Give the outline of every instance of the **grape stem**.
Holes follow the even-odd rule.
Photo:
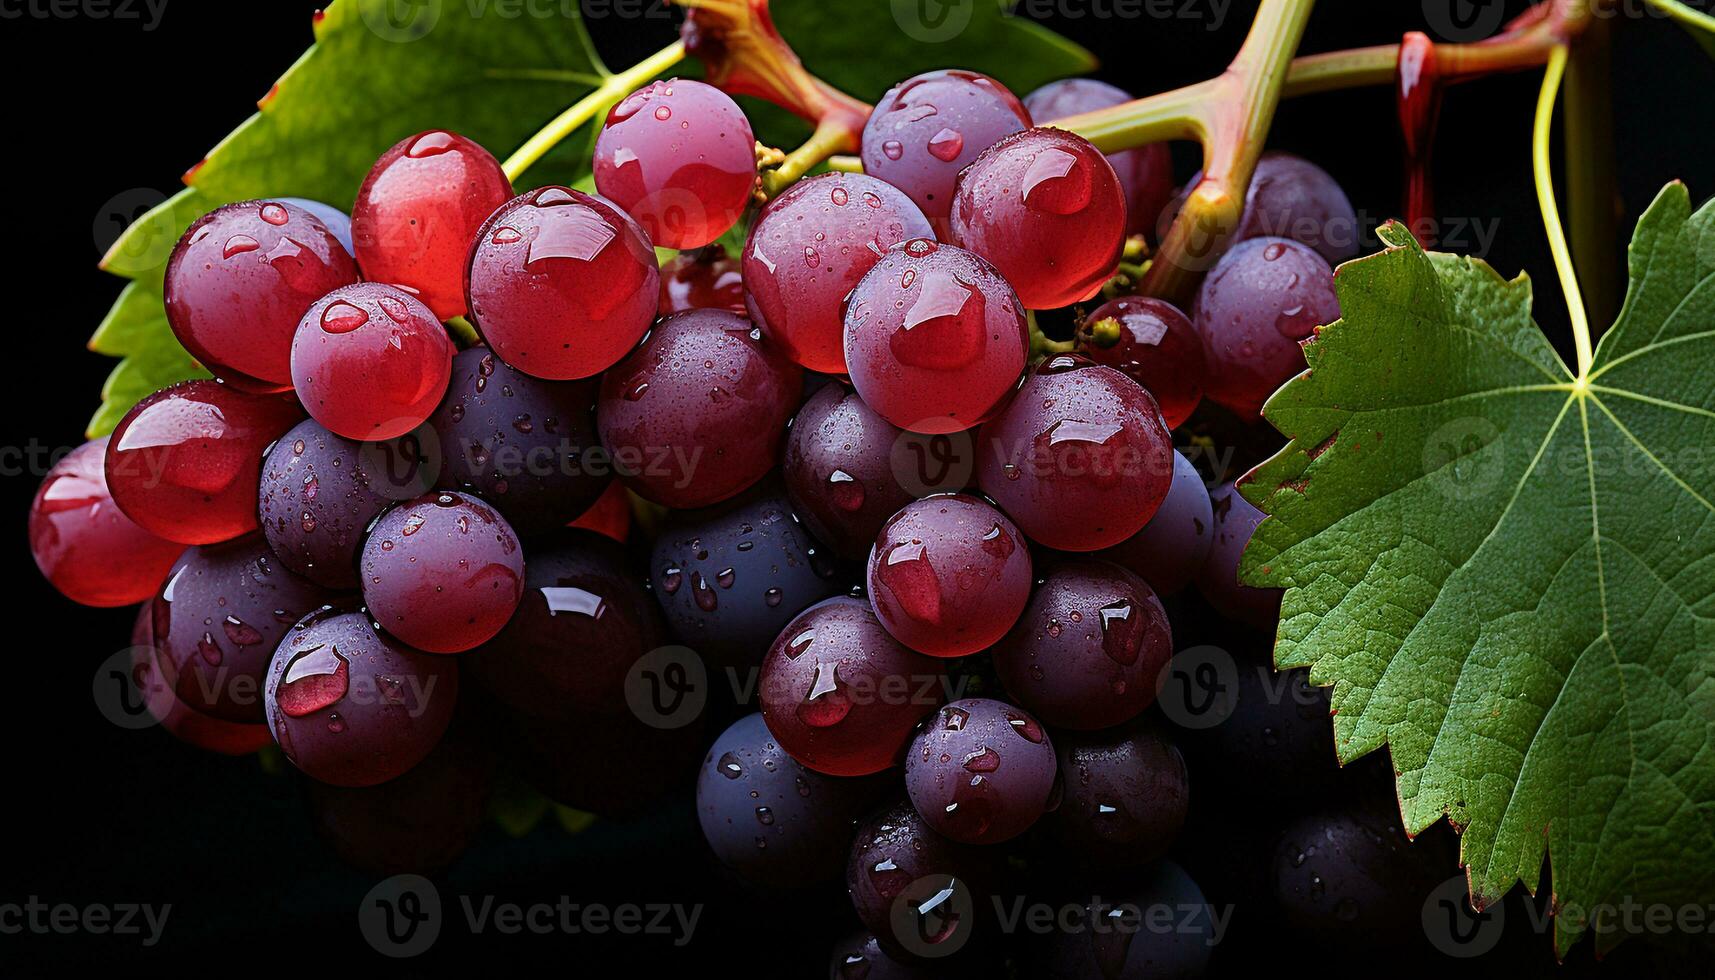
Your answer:
[[[568,136],[593,119],[601,115],[633,91],[679,63],[687,53],[683,42],[676,41],[637,64],[616,74],[607,76],[593,91],[573,104],[529,139],[501,165],[508,179],[515,182],[545,155]]]
[[[481,343],[481,338],[471,323],[464,316],[455,316],[445,322],[448,331],[455,343],[462,349],[467,349]]]
[[[1582,382],[1588,379],[1593,361],[1591,336],[1586,311],[1555,200],[1550,161],[1550,137],[1555,107],[1568,56],[1567,46],[1561,44],[1550,51],[1537,105],[1533,130],[1532,153],[1535,187],[1556,271],[1564,292],[1576,348],[1578,379]]]
[[[851,136],[844,121],[831,121],[820,124],[806,141],[788,154],[779,165],[763,172],[761,177],[764,194],[772,199],[805,175],[808,171],[840,150],[851,148]]]

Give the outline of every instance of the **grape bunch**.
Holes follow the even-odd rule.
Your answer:
[[[494,767],[505,764],[557,803],[623,819],[675,789],[690,793],[711,854],[751,887],[779,890],[845,880],[859,931],[834,948],[835,976],[937,976],[930,964],[1046,963],[1040,976],[1194,976],[1208,965],[1207,944],[1142,930],[1120,942],[1006,936],[984,903],[1038,883],[1099,918],[1101,895],[1194,904],[1245,875],[1185,855],[1200,815],[1214,827],[1256,769],[1331,770],[1324,697],[1287,707],[1239,682],[1240,715],[1210,733],[1172,706],[1175,651],[1206,642],[1252,651],[1278,620],[1279,594],[1239,584],[1239,559],[1261,516],[1231,482],[1242,463],[1202,453],[1223,426],[1250,426],[1268,395],[1305,365],[1299,347],[1339,314],[1326,242],[1289,238],[1302,220],[1350,206],[1320,169],[1272,156],[1233,248],[1210,273],[1190,310],[1116,287],[1115,268],[1172,204],[1171,161],[1162,146],[1106,156],[1053,119],[1126,99],[1095,83],[1055,83],[1021,100],[992,77],[954,69],[907,78],[884,96],[860,138],[864,173],[821,172],[763,201],[751,125],[729,95],[698,80],[657,80],[615,104],[594,144],[593,188],[514,185],[490,151],[456,132],[419,132],[386,150],[357,190],[350,218],[323,203],[276,197],[226,204],[195,221],[171,253],[163,289],[172,333],[214,377],[157,391],[47,475],[28,518],[39,568],[66,597],[92,606],[142,605],[133,639],[137,684],[162,691],[161,723],[186,743],[230,754],[274,744],[310,782],[316,825],[342,855],[376,870],[443,870],[473,837]],[[676,656],[755,675],[753,688],[712,687],[697,717],[667,723],[638,692]],[[1292,842],[1280,843],[1279,896],[1301,929],[1331,929],[1348,899],[1381,931],[1391,912],[1354,870],[1326,904],[1306,897]],[[1306,813],[1293,841],[1337,833],[1367,869],[1402,858],[1350,815]],[[1077,326],[1060,351],[1032,345],[1034,317],[1069,310]],[[425,802],[449,793],[465,802],[430,821]],[[936,912],[944,894],[972,903],[959,917]],[[611,749],[627,766],[589,767]]]

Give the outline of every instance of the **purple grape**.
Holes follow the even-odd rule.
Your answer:
[[[889,956],[910,960],[905,943],[918,947],[960,949],[984,931],[980,917],[922,916],[915,921],[910,910],[947,888],[963,894],[980,910],[993,875],[989,856],[977,849],[953,842],[932,830],[907,800],[885,808],[860,824],[846,866],[846,887],[859,918]],[[902,936],[903,927],[911,931]]]
[[[588,381],[557,382],[533,378],[501,362],[487,348],[473,347],[455,356],[446,397],[429,421],[439,441],[443,461],[438,485],[447,489],[470,489],[491,503],[519,533],[527,536],[569,524],[591,506],[609,484],[605,467],[592,465],[591,450],[599,451],[594,412],[598,386]]]
[[[504,627],[522,598],[525,562],[515,533],[501,516],[474,496],[438,491],[384,512],[369,531],[361,556],[364,601],[381,626],[400,639],[428,652],[451,653],[469,650],[490,639]]]
[[[723,665],[755,666],[788,622],[801,611],[845,587],[833,564],[800,525],[783,496],[773,486],[767,486],[720,510],[677,514],[662,529],[650,557],[654,593],[675,636],[706,658]]]
[[[1181,699],[1168,717],[1203,726],[1186,730],[1180,739],[1193,771],[1207,775],[1199,789],[1213,799],[1235,802],[1267,801],[1270,806],[1286,807],[1320,799],[1337,790],[1342,772],[1337,761],[1328,689],[1309,686],[1305,670],[1275,672],[1265,655],[1259,658],[1239,657],[1234,671],[1209,678],[1206,686],[1231,690],[1204,690],[1196,677],[1171,677],[1159,697]],[[1215,714],[1198,715],[1185,705],[1210,705]]]
[[[1254,588],[1240,584],[1238,577],[1241,558],[1256,528],[1266,516],[1242,497],[1232,482],[1228,482],[1210,492],[1213,522],[1209,552],[1197,576],[1198,587],[1205,599],[1221,613],[1272,635],[1278,625],[1283,590]]]
[[[1116,563],[1142,577],[1161,595],[1172,595],[1179,592],[1197,576],[1210,550],[1214,529],[1213,513],[1208,488],[1202,476],[1192,463],[1176,451],[1173,456],[1173,478],[1165,499],[1146,525],[1138,532],[1119,544],[1097,553],[1095,557]]]
[[[1268,236],[1294,239],[1312,247],[1332,266],[1358,255],[1359,229],[1356,212],[1344,191],[1324,169],[1296,155],[1272,150],[1260,156],[1246,196],[1246,206],[1237,231],[1240,240]]]
[[[1141,871],[1118,896],[1103,894],[1086,902],[1078,929],[1055,929],[1036,938],[1027,958],[1032,976],[1052,980],[1188,980],[1204,976],[1220,935],[1213,930],[1217,909],[1211,906],[1199,887],[1179,865],[1166,860]]]
[[[295,205],[319,219],[340,243],[349,255],[356,256],[353,242],[351,218],[344,212],[331,205],[304,198],[285,197],[279,199],[281,203]]]
[[[951,69],[924,73],[903,81],[883,94],[866,122],[860,145],[865,174],[884,180],[908,194],[935,226],[940,227],[949,211],[956,176],[986,148],[1003,137],[1031,126],[1031,116],[1007,87],[985,75],[965,70]]]
[[[1272,863],[1272,887],[1287,927],[1307,940],[1370,949],[1396,949],[1422,938],[1424,900],[1436,887],[1460,870],[1456,855],[1439,834],[1415,842],[1406,837],[1396,813],[1383,813],[1379,806],[1348,812],[1320,812],[1288,823],[1278,839]]]
[[[747,880],[772,887],[795,887],[839,878],[849,850],[852,823],[874,795],[874,780],[832,778],[804,767],[780,748],[760,714],[751,714],[734,723],[716,739],[704,759],[697,778],[697,814],[704,836],[720,862]]]
[[[988,503],[964,494],[941,494],[910,503],[885,523],[868,558],[867,586],[877,617],[892,635],[914,650],[937,657],[958,657],[984,650],[1004,636],[1025,608],[1031,588],[1031,557],[1022,536],[1007,517]]]
[[[617,715],[564,714],[556,719],[539,720],[517,715],[504,723],[521,773],[541,793],[560,804],[604,816],[620,818],[633,816],[664,795],[690,786],[706,743],[701,716],[679,728],[663,728],[647,724],[628,712]]]
[[[1021,709],[993,699],[973,698],[949,703],[922,728],[905,756],[905,781],[911,801],[928,825],[948,838],[970,844],[994,844],[1016,837],[1037,821],[1046,808],[1055,783],[1056,765],[1054,748],[1040,723]]]
[[[268,725],[260,723],[237,723],[221,719],[190,708],[174,692],[176,680],[153,637],[153,607],[155,599],[142,603],[132,631],[131,682],[137,697],[153,719],[174,738],[200,749],[232,756],[252,754],[274,743]]]
[[[1040,581],[1026,610],[1010,632],[993,650],[994,666],[1008,692],[1020,704],[1052,727],[1085,730],[1109,728],[1132,719],[1154,702],[1159,675],[1174,652],[1167,614],[1147,582],[1119,566],[1092,560],[1072,560],[1054,565]]]
[[[675,509],[707,506],[731,498],[759,481],[779,460],[788,422],[799,403],[803,373],[744,318],[723,310],[696,309],[661,319],[640,346],[603,376],[598,415],[601,438],[629,488],[647,499]]]
[[[456,720],[436,747],[422,761],[400,777],[374,787],[342,787],[306,780],[309,809],[314,828],[346,864],[375,875],[418,874],[436,876],[452,866],[472,843],[487,820],[494,765],[492,753],[465,721]]]
[[[333,434],[313,420],[305,420],[282,436],[270,449],[261,472],[259,498],[260,525],[268,543],[286,568],[329,588],[354,589],[358,587],[357,555],[368,525],[394,502],[418,497],[434,484],[434,464],[426,460],[416,434],[378,443],[359,443]]]
[[[866,931],[857,931],[836,944],[830,958],[828,980],[928,980],[941,975],[930,970],[927,966],[921,967],[906,964],[892,958],[882,949],[875,935]]]
[[[258,533],[231,542],[187,548],[169,574],[161,593],[152,604],[152,639],[164,664],[176,678],[175,694],[189,708],[229,722],[260,725],[263,721],[261,687],[275,650],[290,626],[339,595],[284,569]]]
[[[1173,195],[1172,160],[1167,143],[1156,143],[1106,155],[1124,189],[1127,208],[1127,231],[1135,235],[1152,231]],[[1049,83],[1024,96],[1023,103],[1034,122],[1052,126],[1055,120],[1124,103],[1134,98],[1119,88],[1093,78],[1070,78]]]
[[[1188,803],[1188,779],[1185,763],[1178,749],[1151,726],[1142,725],[1104,732],[1056,732],[1059,773],[1059,798],[1037,825],[1044,854],[1088,872],[1107,874],[1137,868],[1165,855],[1185,822]]]
[[[896,477],[892,455],[903,432],[870,409],[856,393],[837,383],[824,387],[802,407],[792,423],[782,465],[787,491],[796,513],[813,534],[839,556],[850,559],[864,559],[886,519],[914,498]]]
[[[808,768],[835,776],[863,776],[896,766],[917,722],[942,702],[946,685],[942,663],[901,646],[889,635],[863,600],[840,595],[809,608],[784,628],[762,664],[758,694],[764,720],[783,749]]]
[[[665,643],[666,627],[641,578],[631,570],[623,547],[595,532],[567,529],[534,542],[525,571],[523,600],[500,634],[464,658],[471,677],[510,711],[542,720],[570,714],[611,717],[627,710],[624,687],[627,675],[637,660]]]
[[[1337,321],[1341,313],[1329,264],[1309,246],[1281,238],[1255,238],[1240,243],[1220,259],[1201,287],[1194,307],[1196,326],[1203,339],[1207,372],[1206,393],[1210,398],[1248,420],[1256,417],[1269,397],[1286,382],[1307,369],[1302,343],[1312,338],[1317,327]]]
[[[1070,354],[1045,360],[1002,413],[983,426],[978,438],[978,484],[1033,541],[1055,549],[1085,552],[1113,546],[1141,530],[1160,505],[1171,483],[1172,438],[1153,398],[1126,375]]]
[[[439,742],[453,715],[458,699],[458,666],[455,660],[419,652],[385,635],[365,614],[326,606],[295,625],[275,653],[264,686],[266,716],[277,744],[294,765],[318,781],[341,786],[372,786],[400,776],[422,761]]]

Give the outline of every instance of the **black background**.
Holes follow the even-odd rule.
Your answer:
[[[157,730],[133,734],[104,722],[89,697],[93,666],[126,643],[132,613],[76,608],[43,584],[27,556],[23,517],[42,470],[27,460],[0,478],[12,530],[3,536],[10,590],[0,661],[0,902],[36,895],[53,902],[170,902],[175,906],[163,946],[139,952],[134,940],[0,936],[0,975],[103,962],[147,975],[185,969],[230,975],[317,975],[384,965],[358,940],[353,910],[371,880],[342,868],[311,833],[293,779],[264,773],[256,760],[201,756]],[[0,21],[0,74],[5,84],[5,272],[12,313],[7,331],[5,447],[75,447],[110,362],[82,348],[122,283],[98,270],[97,226],[114,196],[138,187],[170,192],[181,173],[254,108],[255,101],[310,41],[311,2],[172,3],[152,33],[133,21],[29,18]],[[854,924],[840,899],[778,901],[739,892],[708,868],[685,799],[634,825],[603,824],[577,838],[546,826],[519,842],[490,829],[453,878],[452,891],[500,888],[507,898],[709,902],[692,956],[637,941],[469,939],[449,929],[432,957],[403,968],[427,973],[454,959],[497,970],[532,957],[573,976],[610,974],[600,963],[746,969],[746,975],[819,976],[830,940]],[[1537,318],[1565,349],[1565,318],[1537,215],[1529,171],[1529,130],[1539,75],[1527,72],[1456,88],[1447,98],[1437,156],[1441,214],[1491,223],[1497,234],[1486,259],[1505,274],[1528,270],[1538,282]],[[1622,230],[1670,178],[1685,179],[1699,201],[1715,188],[1715,142],[1708,93],[1715,90],[1715,67],[1679,28],[1655,20],[1620,25],[1616,53]],[[1282,106],[1271,143],[1309,156],[1337,176],[1363,215],[1379,219],[1399,210],[1399,140],[1389,88],[1308,97]],[[1236,48],[1255,4],[1235,0],[1221,31],[1195,20],[1110,21],[1060,17],[1051,23],[1102,56],[1103,77],[1141,94],[1193,81],[1217,71]],[[1425,24],[1420,3],[1326,0],[1311,21],[1305,52],[1388,41]],[[667,23],[608,23],[593,26],[608,63],[622,66],[671,39]],[[1538,941],[1512,963],[1552,969],[1547,945]],[[1303,947],[1279,953],[1312,969],[1323,951]],[[1581,975],[1587,949],[1557,975]]]

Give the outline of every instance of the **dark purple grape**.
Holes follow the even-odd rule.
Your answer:
[[[313,420],[304,420],[276,441],[269,451],[261,473],[259,497],[260,525],[269,545],[287,568],[329,588],[354,589],[358,587],[357,555],[368,525],[391,504],[420,496],[433,485],[435,463],[426,459],[416,434],[377,443],[360,443],[335,435]]]
[[[1022,709],[993,699],[971,698],[946,704],[919,732],[905,756],[905,780],[910,799],[929,827],[954,840],[974,844],[992,844],[1008,840],[1026,831],[1044,812],[1055,784],[1056,764],[1054,748],[1041,724]]]
[[[1124,189],[1127,208],[1127,231],[1133,235],[1151,232],[1174,193],[1171,156],[1167,143],[1155,143],[1106,155]],[[1134,98],[1119,88],[1094,78],[1068,78],[1049,83],[1024,96],[1023,103],[1034,121],[1042,125],[1053,125],[1055,120],[1124,103]]]
[[[1204,598],[1222,614],[1241,621],[1257,629],[1273,634],[1278,625],[1282,590],[1256,588],[1240,584],[1238,577],[1241,558],[1256,528],[1266,516],[1242,497],[1230,481],[1210,492],[1214,525],[1209,552],[1197,576],[1198,587]]]
[[[1266,803],[1280,809],[1322,798],[1335,790],[1342,774],[1336,756],[1328,690],[1309,686],[1305,670],[1276,672],[1265,659],[1238,658],[1232,671],[1224,670],[1202,682],[1195,677],[1170,676],[1159,698],[1177,699],[1167,716],[1188,727],[1179,738],[1194,772],[1200,773],[1200,794],[1206,791],[1209,799]],[[1187,705],[1212,705],[1200,715]]]
[[[1085,730],[1106,729],[1132,719],[1154,702],[1159,675],[1174,652],[1168,616],[1148,583],[1123,568],[1103,561],[1073,560],[1053,565],[1040,581],[1023,615],[993,651],[994,666],[1008,692],[1020,704],[1052,727]]]
[[[720,510],[676,514],[662,529],[651,554],[653,590],[677,638],[719,665],[757,665],[784,626],[801,611],[846,587],[833,562],[799,524],[785,498],[774,487],[766,487]]]
[[[489,640],[504,627],[521,601],[524,585],[524,559],[515,532],[501,516],[473,495],[437,491],[401,505],[383,514],[370,529],[360,559],[364,602],[379,624],[401,640],[432,653],[453,653],[469,650]]]
[[[609,483],[605,464],[593,466],[592,451],[600,451],[594,416],[597,386],[591,381],[554,382],[531,377],[506,365],[485,348],[475,346],[455,356],[446,397],[429,421],[440,443],[442,462],[439,485],[446,489],[471,489],[495,507],[518,532],[527,536],[566,525],[589,509]]]
[[[706,743],[701,716],[679,728],[663,728],[647,724],[628,712],[617,715],[565,715],[553,720],[534,720],[519,716],[508,719],[509,741],[523,775],[540,792],[559,804],[603,816],[621,818],[634,815],[669,792],[680,791],[690,784]]]
[[[627,674],[638,659],[665,642],[665,625],[654,600],[647,594],[642,578],[631,570],[622,547],[594,532],[568,529],[533,542],[525,572],[523,601],[500,634],[464,658],[470,675],[511,712],[548,720],[568,714],[611,716],[627,711],[624,686]]]
[[[1272,861],[1272,887],[1288,928],[1308,941],[1374,949],[1400,948],[1422,937],[1424,901],[1438,885],[1461,871],[1456,856],[1439,834],[1415,841],[1406,838],[1396,813],[1382,813],[1381,805],[1350,812],[1323,812],[1294,820],[1281,832]]]
[[[275,740],[290,761],[312,778],[339,786],[371,786],[399,777],[424,759],[439,742],[452,717],[458,700],[458,665],[454,659],[422,653],[387,636],[362,613],[327,606],[295,624],[274,655],[264,688],[266,715]]]
[[[1096,557],[1119,564],[1145,579],[1161,595],[1175,595],[1194,579],[1202,567],[1210,550],[1214,529],[1212,506],[1207,485],[1196,467],[1177,451],[1173,454],[1173,478],[1166,497],[1151,519],[1141,530],[1116,546],[1097,553]]]
[[[978,437],[977,475],[980,487],[1037,543],[1065,551],[1094,551],[1120,543],[1140,530],[1160,506],[1171,483],[1172,438],[1153,398],[1132,380],[1114,369],[1093,364],[1073,355],[1061,355],[1044,362],[1001,413],[984,425]]]
[[[895,475],[893,452],[903,432],[870,409],[856,393],[837,383],[825,386],[799,410],[791,426],[782,465],[786,488],[795,511],[812,533],[843,558],[860,560],[866,556],[885,520],[914,498]]]
[[[964,494],[941,494],[910,503],[885,523],[868,558],[866,586],[877,617],[892,635],[911,648],[935,657],[960,657],[986,649],[1006,634],[1026,606],[1031,588],[1031,557],[1021,534],[1007,517],[985,501]]]
[[[862,776],[896,765],[916,723],[944,700],[946,686],[943,665],[895,642],[862,599],[838,595],[806,610],[783,629],[762,663],[758,693],[763,717],[785,751],[808,768],[835,776]]]
[[[1182,754],[1152,726],[1138,725],[1104,732],[1056,732],[1059,775],[1057,801],[1037,824],[1041,846],[1055,861],[1105,875],[1138,867],[1164,856],[1184,825],[1188,803],[1188,777]]]
[[[1209,904],[1200,888],[1179,865],[1165,860],[1140,871],[1119,895],[1103,894],[1086,901],[1077,929],[1057,929],[1037,936],[1027,957],[1032,976],[1050,980],[1191,980],[1205,975],[1214,948],[1223,937],[1215,928],[1216,915],[1223,911]]]
[[[892,958],[882,949],[875,935],[866,931],[857,931],[835,945],[829,961],[828,980],[928,980],[939,975],[926,966],[920,967],[906,964]]]
[[[309,811],[316,830],[346,864],[376,875],[418,874],[435,876],[447,870],[468,848],[488,819],[487,807],[495,762],[489,749],[464,720],[456,720],[436,747],[419,763],[400,777],[373,787],[343,787],[307,780]]]
[[[163,657],[153,636],[153,600],[148,600],[141,606],[132,631],[131,682],[137,698],[155,721],[176,739],[203,750],[234,756],[252,754],[274,743],[267,724],[259,723],[235,723],[194,710],[177,697],[175,691],[176,679],[168,661]]]
[[[1327,262],[1308,246],[1281,238],[1255,238],[1240,243],[1223,256],[1202,284],[1194,309],[1196,326],[1203,339],[1207,373],[1206,392],[1210,398],[1245,418],[1256,419],[1267,399],[1286,382],[1307,369],[1302,343],[1312,338],[1317,327],[1334,322],[1341,315],[1332,272]]]
[[[1299,156],[1279,151],[1269,151],[1260,156],[1246,196],[1246,206],[1236,235],[1242,240],[1268,236],[1294,239],[1315,249],[1332,266],[1358,255],[1360,230],[1356,213],[1347,195],[1325,170]]]
[[[968,901],[980,914],[993,873],[987,853],[952,841],[933,831],[908,801],[902,801],[876,813],[859,825],[846,866],[846,887],[859,918],[888,954],[908,961],[912,954],[933,953],[938,947],[958,951],[984,932],[980,915],[960,915],[958,906]],[[925,912],[920,907],[947,891],[947,903]]]
[[[602,378],[598,416],[600,436],[628,487],[647,499],[672,508],[703,507],[731,498],[756,483],[779,461],[788,422],[799,403],[803,371],[763,338],[761,331],[741,316],[721,310],[698,309],[671,316],[659,321],[642,344]]]
[[[874,780],[833,778],[806,768],[781,749],[759,714],[751,714],[730,725],[715,741],[705,757],[697,779],[697,814],[705,838],[721,863],[751,882],[774,887],[795,887],[839,878],[848,853],[853,821],[874,796]]]
[[[338,594],[298,576],[282,566],[258,533],[231,542],[187,548],[169,574],[165,586],[152,605],[152,638],[166,668],[175,676],[175,694],[186,706],[213,717],[237,723],[262,725],[262,685],[275,650],[290,627],[309,613],[338,598]]]
[[[1191,415],[1202,399],[1206,370],[1202,339],[1190,319],[1168,302],[1150,297],[1129,296],[1110,301],[1086,317],[1077,334],[1079,352],[1097,363],[1112,367],[1127,375],[1155,397],[1169,428],[1179,428]]]
[[[993,142],[1032,125],[1030,115],[1012,92],[995,79],[975,72],[953,69],[923,73],[902,82],[885,92],[866,122],[860,143],[864,172],[905,191],[937,227],[943,222],[952,201],[954,184],[958,174]]]

